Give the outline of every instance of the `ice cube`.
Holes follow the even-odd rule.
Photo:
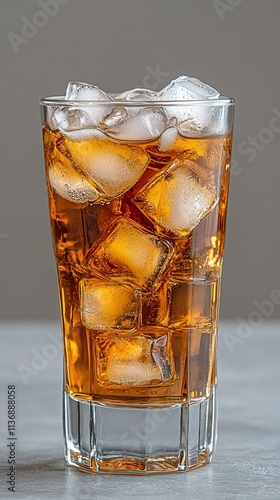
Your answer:
[[[127,111],[123,108],[115,108],[104,120],[103,125],[102,125],[104,129],[116,126],[117,125],[123,123],[127,116]]]
[[[131,141],[147,141],[155,139],[161,135],[165,128],[167,120],[162,108],[152,107],[151,109],[145,108],[140,109],[140,111],[136,108],[131,109],[127,119],[114,126],[106,128],[106,134],[116,139]]]
[[[173,100],[198,100],[217,99],[220,95],[218,91],[194,77],[184,76],[179,76],[177,79],[173,80],[165,87],[157,93],[156,98],[158,100],[166,101]]]
[[[82,82],[76,81],[70,81],[67,86],[66,90],[65,99],[68,100],[84,101],[113,100],[111,97],[98,87],[98,86]]]
[[[143,290],[150,290],[151,286],[159,279],[172,255],[173,249],[168,242],[158,238],[156,236],[145,230],[138,224],[124,217],[117,217],[110,227],[106,228],[90,251],[87,259],[89,267],[99,269],[110,275],[111,279],[116,279],[126,281]]]
[[[184,125],[178,130],[184,135],[190,137],[194,137],[211,133],[209,128],[213,119],[214,111],[211,106],[199,105],[190,106],[190,101],[195,100],[208,100],[217,99],[220,94],[215,89],[193,77],[181,76],[172,81],[163,89],[157,93],[156,99],[164,101],[186,101],[186,105],[174,106],[164,106],[165,113],[169,118],[176,117],[179,123],[184,122]]]
[[[210,135],[216,133],[216,128],[215,130],[210,128],[211,123],[213,115],[213,110],[210,109],[206,110],[195,108],[188,107],[190,108],[187,111],[189,116],[188,119],[179,123],[178,128],[179,133],[184,137],[194,138],[199,137]]]
[[[126,91],[123,92],[115,97],[115,100],[140,101],[144,101],[155,100],[157,95],[155,91],[149,89],[143,88],[136,88],[134,89],[130,89]]]
[[[118,144],[110,140],[103,134],[84,141],[71,141],[66,138],[58,146],[65,155],[70,157],[75,166],[87,176],[94,184],[97,190],[103,193],[103,199],[108,200],[119,196],[131,188],[138,180],[145,170],[149,160],[148,154],[139,147],[135,145],[130,145]]]
[[[68,138],[73,141],[85,140],[89,138],[99,136],[103,134],[95,128],[93,123],[89,115],[84,111],[80,109],[74,108],[63,107],[55,109],[51,117],[51,121],[50,126],[52,130],[58,130],[62,133]]]
[[[142,294],[141,304],[142,316],[141,324],[143,327],[150,326],[167,325],[168,319],[169,305],[168,294],[169,290],[165,283],[155,291],[146,294]]]
[[[170,334],[168,333],[164,334],[163,332],[168,330],[166,329],[162,329],[160,327],[152,329],[144,329],[146,335],[151,335],[151,337],[148,337],[151,344],[151,351],[152,357],[154,361],[160,369],[163,381],[167,381],[172,379],[174,375],[173,356],[171,347]],[[157,330],[161,332],[159,337],[153,337],[153,336]]]
[[[73,106],[57,107],[51,115],[49,126],[54,130],[59,130],[71,140],[83,140],[95,136],[98,132],[95,127],[101,123],[104,117],[111,113],[111,108],[103,104],[99,104],[98,102],[91,104],[83,103],[77,107],[73,102]],[[65,99],[72,101],[107,101],[111,102],[112,98],[96,86],[91,85],[79,82],[70,82],[67,87]]]
[[[162,383],[170,383],[174,378],[174,365],[173,356],[171,348],[170,334],[165,331],[160,334],[156,335],[152,332],[145,335],[121,336],[114,337],[110,335],[106,337],[98,335],[96,338],[98,379],[100,383],[109,383],[110,385],[133,386],[145,386],[162,385]]]
[[[75,82],[69,82],[66,91],[66,100],[85,101],[100,101],[101,103],[99,106],[98,102],[89,105],[85,103],[81,104],[78,109],[85,111],[90,118],[93,125],[99,125],[103,121],[104,117],[110,113],[110,106],[105,106],[101,101],[113,101],[113,99],[107,94],[98,87],[97,86],[81,82]]]
[[[139,298],[137,293],[133,288],[128,285],[122,285],[104,281],[95,278],[89,279],[84,278],[80,282],[80,294],[81,318],[83,325],[89,329],[98,330],[106,329],[117,330],[131,330],[135,328],[138,315],[139,303]]]
[[[213,281],[212,283],[198,282],[183,282],[171,283],[168,285],[170,290],[169,297],[169,316],[168,325],[173,328],[182,327],[190,327],[196,329],[206,330],[217,325],[216,305],[219,288],[217,281]]]
[[[67,200],[76,203],[80,203],[95,202],[101,196],[89,180],[81,174],[78,174],[76,171],[66,159],[62,162],[57,159],[49,167],[48,172],[48,176],[51,187],[62,197]]]
[[[163,151],[164,152],[169,150],[173,145],[175,143],[179,136],[177,128],[177,126],[171,126],[173,127],[168,127],[162,134],[159,139],[158,147],[159,151]]]
[[[174,162],[163,171],[153,177],[137,194],[135,198],[135,202],[138,207],[155,225],[158,232],[163,232],[178,238],[185,238],[212,209],[217,201],[213,187],[212,189],[195,173],[196,167],[195,163],[188,161],[186,155],[182,154]]]
[[[187,367],[188,379],[188,390],[191,400],[194,400],[202,398],[209,397],[211,393],[211,385],[215,376],[214,352],[215,338],[215,330],[208,330],[207,333],[195,329],[188,332],[188,363]]]
[[[63,132],[66,132],[80,129],[93,125],[88,114],[80,109],[63,107],[59,107],[54,110],[52,117],[52,121],[54,126]]]

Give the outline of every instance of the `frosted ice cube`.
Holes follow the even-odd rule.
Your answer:
[[[73,141],[80,141],[89,139],[95,137],[102,137],[103,135],[99,130],[92,128],[84,128],[86,129],[81,129],[69,131],[62,131],[67,137],[68,138]]]
[[[164,152],[169,150],[179,137],[177,126],[171,126],[173,127],[168,127],[162,134],[159,139],[158,147],[159,151],[163,151]]]
[[[83,82],[75,81],[70,81],[67,86],[66,90],[65,99],[68,100],[87,101],[87,100],[91,101],[106,100],[110,101],[112,98],[97,86]]]
[[[165,87],[157,93],[156,98],[158,100],[167,100],[165,101],[174,100],[196,100],[217,99],[220,95],[218,91],[194,77],[184,76],[179,76],[177,79],[173,80]]]
[[[66,132],[83,128],[87,127],[92,125],[91,119],[87,113],[79,109],[73,108],[61,107],[55,109],[53,113],[52,118],[53,125],[60,129],[62,132],[66,131]]]
[[[206,185],[204,181],[195,173],[196,165],[192,162],[188,161],[184,154],[178,157],[174,162],[163,171],[153,177],[137,194],[135,198],[135,202],[138,207],[155,225],[158,231],[171,234],[177,238],[185,238],[213,208],[217,200],[213,189]]]
[[[137,146],[133,145],[116,144],[108,139],[105,135],[100,133],[99,135],[88,140],[72,142],[67,137],[59,147],[63,153],[69,156],[76,167],[86,175],[94,184],[97,190],[103,193],[103,199],[111,199],[119,196],[131,188],[138,180],[145,170],[149,160],[147,153]]]
[[[184,121],[181,121],[178,126],[178,130],[181,135],[187,137],[204,137],[212,135],[225,135],[228,127],[228,119],[227,114],[225,111],[225,107],[219,106],[204,105],[192,107],[188,105],[187,114],[182,117]]]
[[[127,116],[127,111],[123,108],[115,108],[104,120],[103,124],[103,128],[108,128],[113,127],[121,123],[123,123]]]
[[[151,332],[144,335],[130,336],[104,337],[96,336],[97,354],[97,364],[98,378],[100,383],[108,383],[111,385],[134,386],[161,385],[165,382],[171,382],[174,377],[174,364],[169,333],[163,333],[157,336]]]
[[[128,285],[122,285],[94,279],[82,279],[80,282],[80,296],[81,318],[83,325],[90,329],[98,330],[111,329],[132,330],[136,325],[139,306],[139,297],[133,288]]]
[[[66,90],[66,94],[65,98],[68,100],[85,101],[100,101],[101,103],[99,106],[98,103],[89,105],[85,103],[79,108],[86,112],[90,118],[93,125],[99,125],[103,121],[104,117],[110,113],[110,107],[105,106],[101,101],[113,101],[113,99],[107,94],[98,87],[97,86],[81,82],[77,82],[69,82]]]
[[[90,251],[88,257],[88,265],[93,268],[101,269],[105,274],[108,273],[111,279],[115,278],[119,280],[121,279],[131,283],[135,286],[144,290],[149,290],[153,284],[157,281],[165,269],[173,253],[173,249],[167,241],[162,240],[145,230],[138,224],[130,220],[123,217],[118,217],[104,232]]]
[[[51,187],[62,197],[69,201],[76,203],[80,203],[95,202],[101,196],[88,179],[80,173],[79,175],[66,159],[62,162],[56,159],[53,164],[49,166],[48,172],[48,176]]]
[[[143,88],[136,88],[134,89],[130,89],[126,91],[123,92],[115,97],[115,100],[140,101],[155,100],[157,95],[155,91],[149,89]]]
[[[89,115],[84,111],[80,109],[74,108],[63,107],[55,109],[51,117],[51,121],[50,126],[53,130],[58,130],[66,136],[71,140],[75,141],[84,140],[93,137],[102,135],[102,133],[95,128],[93,123]]]
[[[112,137],[120,140],[135,141],[147,141],[155,139],[161,135],[165,128],[167,120],[163,110],[155,107],[151,109],[143,108],[135,114],[136,108],[130,111],[127,119],[114,126],[106,128],[106,134]]]
[[[94,104],[90,104],[84,103],[79,106],[68,106],[56,108],[49,119],[49,125],[54,130],[59,130],[71,140],[81,140],[96,136],[98,132],[95,127],[101,123],[104,117],[106,117],[111,111],[110,107],[100,104],[99,106],[97,102]],[[79,82],[70,82],[67,87],[65,99],[70,100],[84,101],[112,101],[112,98],[96,86],[91,85]]]
[[[189,101],[196,100],[208,100],[217,99],[220,95],[218,91],[194,77],[181,76],[172,81],[163,89],[157,93],[156,99],[167,101],[174,101],[178,100],[183,101],[188,101],[188,106],[181,105],[179,106],[173,105],[164,107],[165,113],[169,118],[176,117],[179,123],[185,121],[185,125],[179,131],[184,135],[191,137],[200,135],[204,133],[209,133],[208,129],[213,119],[214,110],[210,106],[198,105],[190,106]]]

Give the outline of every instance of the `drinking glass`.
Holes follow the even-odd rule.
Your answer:
[[[44,146],[52,238],[58,273],[64,352],[64,398],[63,409],[66,462],[88,472],[144,474],[187,471],[211,462],[216,439],[217,331],[218,327],[221,275],[224,250],[234,104],[231,98],[223,98],[201,101],[71,101],[61,97],[41,99]],[[99,116],[99,125],[87,126],[87,116]]]

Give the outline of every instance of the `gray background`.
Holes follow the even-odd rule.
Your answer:
[[[10,1],[1,0],[1,131],[0,256],[1,267],[0,276],[1,289],[0,316],[5,319],[58,318],[58,306],[55,269],[50,242],[42,151],[38,99],[45,95],[63,94],[67,81],[77,79],[94,83],[107,91],[119,90],[148,83],[159,89],[180,74],[194,75],[219,89],[221,93],[235,97],[237,101],[234,149],[235,173],[232,177],[229,209],[227,243],[223,283],[222,316],[228,318],[249,317],[255,309],[254,301],[268,299],[272,290],[279,288],[279,190],[280,180],[279,157],[279,132],[266,131],[273,116],[273,108],[280,109],[280,72],[279,57],[280,35],[280,0],[224,0],[227,10],[219,16],[213,0],[69,0],[28,42],[20,45],[17,55],[7,36],[10,32],[22,35],[22,15],[31,20],[41,9],[38,0]],[[241,143],[259,134],[262,139],[252,162],[248,154],[239,151]],[[155,71],[158,66],[166,76],[152,77],[150,68]],[[279,306],[274,308],[274,317],[279,316]],[[280,117],[276,124],[280,128]]]

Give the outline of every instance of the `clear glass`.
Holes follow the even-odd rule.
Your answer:
[[[186,471],[206,464],[211,461],[216,439],[217,332],[219,315],[220,285],[224,248],[234,104],[232,99],[180,102],[67,101],[62,98],[46,98],[41,101],[44,145],[52,237],[58,273],[64,348],[64,419],[65,455],[67,463],[89,472],[142,474]],[[90,115],[91,125],[86,121]]]

